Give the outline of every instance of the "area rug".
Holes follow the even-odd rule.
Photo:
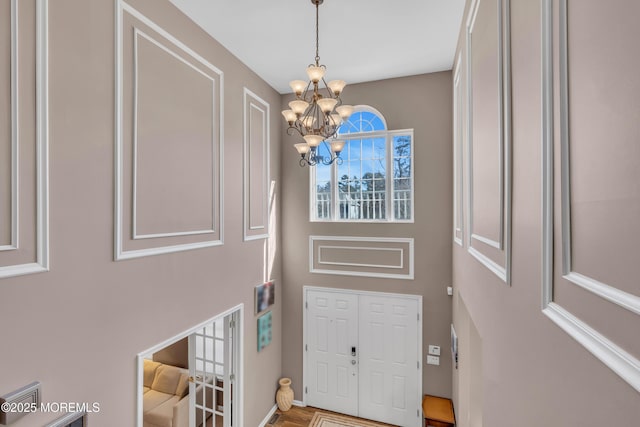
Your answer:
[[[356,419],[349,417],[335,414],[320,412],[316,412],[313,417],[308,427],[386,427],[389,425]]]

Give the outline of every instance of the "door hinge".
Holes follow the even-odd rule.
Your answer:
[[[230,374],[230,380],[232,383],[235,379],[235,375],[234,374]]]
[[[308,387],[305,387],[305,394],[308,394]]]
[[[420,369],[420,361],[417,361],[417,369]]]
[[[420,316],[418,312],[417,314],[417,320],[419,321],[420,320]]]
[[[309,345],[305,344],[305,351],[308,351],[308,346]]]
[[[231,320],[229,323],[229,328],[232,329],[235,327],[235,320]]]
[[[305,301],[305,308],[309,309],[308,308],[308,302]]]
[[[417,417],[420,418],[420,411],[418,408],[417,413]]]

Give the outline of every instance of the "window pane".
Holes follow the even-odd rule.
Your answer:
[[[401,178],[399,179],[394,179],[394,216],[396,220],[407,220],[411,219],[411,178]]]
[[[400,136],[394,136],[393,141],[394,157],[411,156],[411,135],[402,135]]]
[[[386,157],[386,143],[384,138],[378,138],[374,139],[374,158],[381,159],[385,159]]]
[[[341,125],[338,132],[341,135],[352,133],[358,133],[387,130],[381,117],[374,113],[369,111],[361,111],[353,113],[349,120]]]
[[[373,157],[373,140],[371,139],[362,139],[361,142],[362,149],[361,150],[361,158],[364,159],[372,159]]]
[[[394,178],[407,178],[411,177],[411,159],[407,157],[403,158],[394,158],[393,164],[394,166],[394,175],[393,173]]]
[[[315,180],[316,184],[315,189],[315,219],[322,220],[327,220],[331,219],[331,181],[332,169],[330,165],[325,165],[321,162],[315,166]],[[324,144],[321,144],[318,148],[318,154],[324,156],[330,155]]]
[[[349,151],[349,160],[359,160],[361,157],[361,140],[350,140],[348,141]]]
[[[361,177],[362,175],[361,167],[361,163],[360,160],[354,160],[356,161],[352,161],[348,162],[348,173],[350,178],[353,179],[357,179]]]

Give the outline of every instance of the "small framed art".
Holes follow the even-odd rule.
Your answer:
[[[270,308],[275,302],[275,285],[273,281],[269,281],[255,287],[255,314],[258,315],[264,312]]]
[[[257,335],[258,339],[257,348],[259,352],[265,347],[271,343],[272,339],[272,312],[270,311],[257,318],[257,323],[258,331]]]

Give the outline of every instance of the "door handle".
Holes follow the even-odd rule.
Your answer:
[[[351,348],[351,354],[354,358],[356,355],[356,348],[357,347],[353,346]]]

